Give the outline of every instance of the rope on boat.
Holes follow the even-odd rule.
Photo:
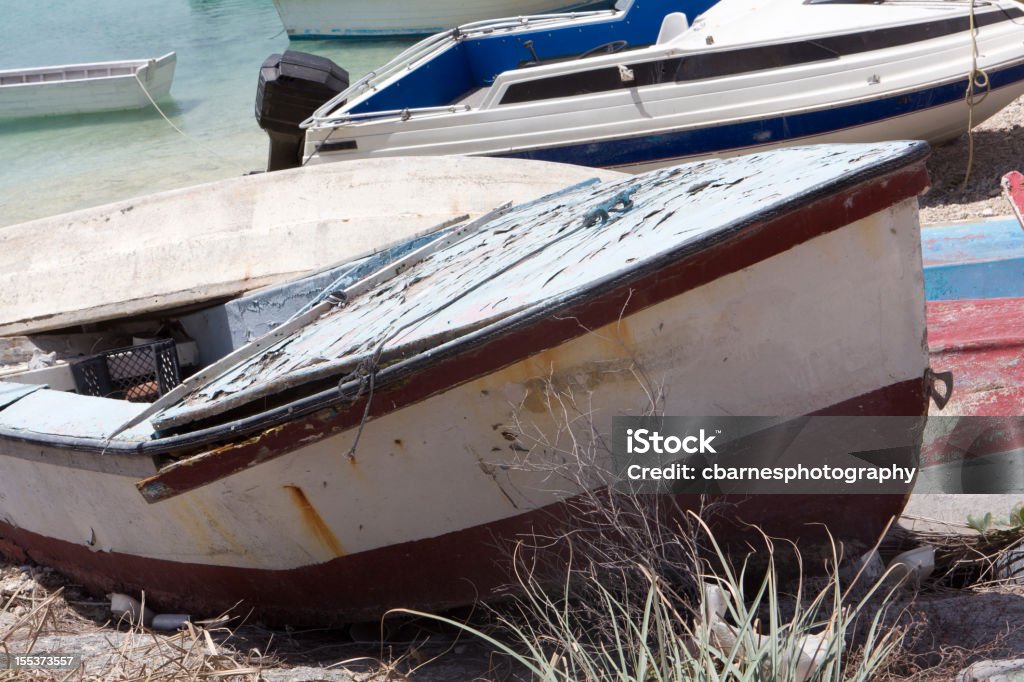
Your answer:
[[[969,30],[971,38],[971,55],[972,63],[965,95],[965,100],[968,106],[968,119],[967,123],[968,143],[968,156],[964,179],[960,191],[966,191],[972,170],[974,157],[974,144],[973,123],[975,106],[983,102],[990,92],[990,79],[985,70],[978,67],[978,50],[975,21],[975,0],[971,0],[969,8]],[[976,89],[983,89],[981,96],[976,98]]]
[[[365,426],[368,420],[372,402],[379,359],[384,347],[383,342],[378,348],[372,359],[365,360],[359,364],[355,370],[341,379],[338,384],[338,391],[344,395],[342,387],[351,380],[358,378],[360,382],[357,391],[351,400],[353,404],[361,397],[368,385],[369,389],[363,414],[352,444],[345,456],[350,460],[354,460],[357,447],[359,443]]]
[[[138,71],[132,74],[142,90],[154,108],[173,129],[186,138],[188,136],[172,122],[165,114],[156,102],[147,89],[138,75]]]

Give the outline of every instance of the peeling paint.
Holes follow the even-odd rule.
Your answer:
[[[622,180],[570,190],[552,200],[523,205],[497,217],[441,249],[431,252],[399,274],[378,283],[201,387],[153,419],[157,429],[188,424],[304,383],[340,375],[357,384],[370,365],[416,354],[545,302],[564,298],[604,278],[612,278],[659,257],[666,249],[705,238],[756,211],[772,212],[802,188],[813,188],[839,171],[846,172],[852,163],[865,164],[854,151],[837,147],[830,154],[812,147],[719,161],[710,180],[706,164],[684,165]],[[871,163],[884,163],[887,154],[895,157],[912,147],[895,143],[873,150]],[[735,185],[740,182],[751,195],[748,201],[735,201]],[[859,193],[844,206],[849,211],[868,200]],[[686,186],[699,188],[697,192],[679,191]]]

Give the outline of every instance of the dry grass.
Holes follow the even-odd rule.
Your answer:
[[[513,434],[522,454],[518,466],[564,482],[564,490],[573,492],[573,526],[558,535],[532,538],[516,547],[516,599],[493,611],[496,622],[487,627],[438,618],[460,626],[510,658],[533,679],[563,682],[618,680],[870,680],[884,674],[902,645],[905,628],[898,618],[884,618],[894,597],[882,583],[840,577],[841,556],[834,546],[825,578],[816,588],[805,579],[797,549],[762,535],[758,548],[745,559],[723,549],[703,518],[726,510],[702,507],[699,514],[684,513],[674,496],[611,493],[610,445],[595,426],[592,403],[584,381],[552,374],[539,388],[544,406],[539,423],[521,408]],[[621,363],[604,371],[620,373],[620,380],[638,382],[649,401],[645,415],[661,414],[664,392],[636,364]],[[776,559],[784,555],[799,566],[794,581],[776,571]]]
[[[916,546],[928,545],[934,547],[936,569],[929,581],[929,587],[975,588],[1017,582],[1024,578],[1024,527],[1019,525],[1002,528],[990,527],[978,532],[957,532],[950,527],[941,531],[910,531],[897,527],[887,537],[883,546],[885,552],[894,554]]]
[[[74,670],[10,670],[0,660],[0,682],[29,679],[44,682],[166,682],[216,680],[255,682],[269,672],[304,680],[322,679],[329,674],[355,682],[395,682],[408,679],[445,680],[491,679],[506,678],[499,661],[491,663],[485,650],[467,647],[449,632],[409,622],[338,629],[270,629],[230,614],[190,624],[175,633],[157,632],[127,621],[109,620],[109,602],[82,597],[77,586],[65,584],[55,572],[30,566],[17,567],[0,565],[0,655],[82,654],[84,665]]]

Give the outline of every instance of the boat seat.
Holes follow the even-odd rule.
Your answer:
[[[673,12],[666,15],[662,22],[656,42],[656,44],[664,44],[673,40],[683,34],[687,30],[689,26],[687,18],[685,14],[681,12]]]

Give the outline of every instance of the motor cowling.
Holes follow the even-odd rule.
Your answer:
[[[348,72],[327,58],[301,52],[288,50],[281,54],[271,54],[261,66],[255,105],[255,113],[258,124],[271,137],[267,169],[271,171],[297,167],[301,164],[304,131],[298,125],[331,98],[349,86]]]

